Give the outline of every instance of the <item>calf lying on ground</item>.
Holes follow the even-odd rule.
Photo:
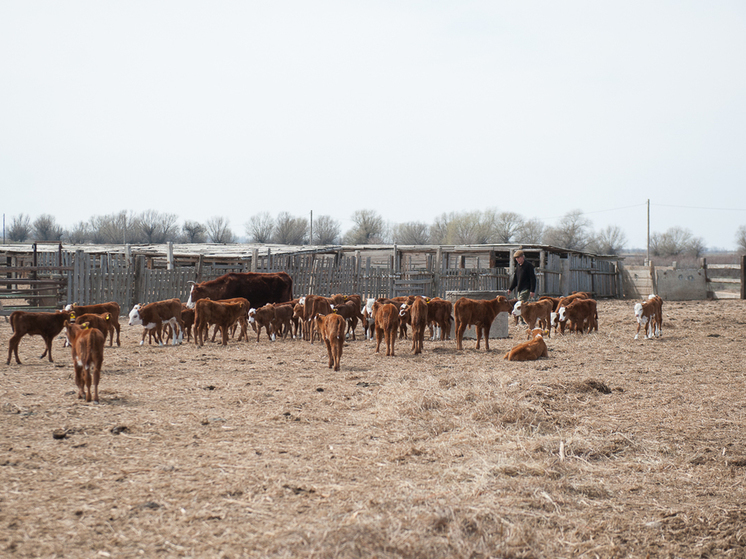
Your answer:
[[[98,391],[104,351],[105,336],[98,329],[89,327],[89,323],[71,324],[66,321],[65,325],[67,338],[71,346],[72,357],[75,373],[75,381],[78,388],[78,398],[99,403]]]
[[[320,334],[327,347],[329,361],[328,366],[336,371],[340,371],[340,362],[342,354],[347,325],[345,319],[341,316],[335,313],[324,315],[319,313],[314,318],[315,328]]]
[[[19,342],[24,335],[38,335],[42,337],[47,348],[40,357],[48,356],[49,362],[53,362],[52,355],[52,343],[55,337],[62,331],[65,321],[71,320],[71,312],[61,311],[53,313],[36,313],[21,311],[14,311],[10,316],[10,323],[13,334],[9,340],[8,360],[6,364],[10,365],[11,355],[15,355],[16,364],[21,364],[18,354]]]
[[[504,359],[511,361],[521,361],[536,360],[542,357],[548,357],[548,350],[542,335],[542,328],[536,328],[531,331],[532,339],[524,342],[514,347],[504,355]]]

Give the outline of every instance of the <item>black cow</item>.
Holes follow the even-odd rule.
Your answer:
[[[250,300],[252,308],[259,308],[268,303],[278,303],[292,300],[292,279],[286,272],[264,273],[249,272],[247,273],[229,273],[212,280],[199,283],[193,283],[187,304],[188,308],[193,308],[197,300],[209,298],[215,301],[240,297]]]

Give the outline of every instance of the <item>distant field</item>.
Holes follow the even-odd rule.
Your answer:
[[[393,558],[510,557],[745,557],[746,548],[746,395],[744,373],[746,301],[665,302],[663,338],[636,342],[632,301],[599,301],[600,332],[585,336],[554,336],[548,340],[549,358],[533,363],[508,363],[501,358],[524,334],[511,326],[512,339],[491,341],[493,352],[476,351],[471,339],[459,353],[454,342],[426,342],[423,355],[411,355],[411,340],[399,341],[393,359],[373,353],[373,343],[359,340],[346,343],[340,373],[327,369],[324,344],[290,340],[237,343],[171,347],[138,346],[142,328],[122,326],[122,347],[106,348],[99,406],[77,401],[69,351],[56,341],[53,364],[37,359],[44,347],[41,338],[24,338],[20,344],[21,365],[0,366],[0,557],[389,557]],[[0,318],[0,345],[6,353],[10,326]]]

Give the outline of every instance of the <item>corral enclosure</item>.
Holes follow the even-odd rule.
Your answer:
[[[549,358],[529,363],[507,363],[501,355],[524,336],[511,322],[511,339],[492,341],[493,352],[476,351],[472,340],[459,353],[454,341],[426,342],[423,355],[411,356],[409,341],[398,342],[396,358],[374,354],[371,342],[359,340],[346,343],[340,373],[327,369],[324,345],[296,340],[267,341],[170,347],[138,346],[141,329],[123,326],[122,347],[106,348],[99,406],[76,400],[69,352],[55,341],[53,364],[37,359],[44,346],[39,338],[24,338],[19,349],[23,365],[2,366],[0,390],[0,555],[10,557],[344,557],[434,558],[441,557],[742,557],[746,556],[746,393],[744,389],[743,348],[746,302],[738,300],[665,303],[663,338],[634,342],[633,301],[599,301],[599,333],[548,338]],[[0,343],[7,344],[10,326],[0,319]]]
[[[336,293],[356,293],[364,298],[415,294],[444,297],[448,291],[506,291],[515,265],[512,255],[519,245],[425,246],[361,246],[305,247],[234,245],[169,245],[150,246],[102,246],[65,247],[61,245],[5,246],[0,251],[0,299],[24,298],[30,307],[53,309],[73,301],[82,304],[115,300],[126,310],[136,304],[178,297],[187,301],[191,282],[213,279],[228,272],[288,272],[293,279],[295,297],[311,293],[326,296]],[[597,297],[621,296],[620,269],[616,258],[595,256],[553,247],[523,246],[526,257],[537,267],[537,293],[551,295],[567,294],[576,290],[593,292]]]

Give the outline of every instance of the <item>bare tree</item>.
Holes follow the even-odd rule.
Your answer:
[[[352,220],[355,225],[345,235],[345,243],[353,245],[374,244],[383,243],[385,234],[385,224],[382,217],[372,210],[359,210],[353,213]]]
[[[746,226],[742,225],[738,229],[736,233],[736,237],[737,249],[741,254],[746,253]]]
[[[543,243],[573,250],[583,250],[589,242],[590,238],[590,234],[589,230],[592,224],[590,220],[586,218],[581,210],[573,210],[564,215],[556,227],[549,227],[545,230]]]
[[[515,237],[515,242],[523,244],[541,244],[544,237],[545,225],[541,220],[535,218],[523,222],[523,223],[518,230]]]
[[[42,214],[33,222],[34,236],[35,240],[40,241],[58,241],[61,239],[64,232],[63,228],[57,224],[55,217],[49,214]]]
[[[314,235],[313,242],[318,245],[330,245],[339,243],[341,228],[340,223],[327,215],[323,215],[314,220],[313,235]]]
[[[278,216],[275,225],[273,237],[274,242],[278,244],[295,245],[301,245],[306,243],[309,229],[309,223],[307,218],[291,216],[288,212],[281,212]]]
[[[448,224],[447,244],[484,244],[493,242],[496,237],[496,222],[497,214],[491,210],[483,212],[478,211],[466,212],[449,216],[451,218]]]
[[[186,220],[182,227],[182,237],[186,243],[204,243],[206,240],[206,230],[205,226],[196,221],[192,221]]]
[[[650,242],[652,251],[655,256],[667,257],[687,254],[695,256],[699,256],[705,249],[703,239],[693,237],[692,232],[688,229],[677,227],[671,227],[663,233],[652,233]]]
[[[162,213],[151,209],[141,213],[138,219],[140,229],[146,243],[151,244],[158,243],[162,243],[175,240],[178,230],[177,226],[178,216],[175,214]]]
[[[593,235],[588,245],[588,249],[598,254],[611,255],[617,255],[626,247],[627,240],[625,233],[619,226],[614,225],[610,225]]]
[[[81,221],[65,232],[64,236],[68,242],[75,244],[82,244],[88,242],[91,238],[90,224],[84,221]]]
[[[450,214],[444,213],[436,217],[434,221],[430,226],[429,231],[430,242],[434,244],[453,244],[449,242],[451,225],[456,215],[452,212]]]
[[[211,243],[221,243],[225,244],[234,242],[235,237],[229,225],[229,220],[221,216],[213,216],[206,223],[207,234]]]
[[[30,217],[22,213],[13,217],[11,224],[7,232],[10,240],[20,242],[24,242],[30,237],[32,229]]]
[[[92,242],[99,244],[117,244],[140,243],[145,241],[139,223],[138,218],[130,211],[123,210],[116,214],[100,216],[95,216],[91,218],[91,234]]]
[[[498,214],[495,226],[496,242],[501,243],[512,243],[515,239],[524,224],[524,220],[522,216],[514,212],[503,212]]]
[[[251,216],[245,225],[245,231],[251,242],[258,243],[270,243],[272,239],[272,235],[274,230],[274,221],[270,214],[266,212],[262,212],[253,216]]]
[[[392,237],[394,243],[409,245],[424,245],[430,243],[429,227],[426,223],[418,222],[409,222],[395,225],[392,229]]]

